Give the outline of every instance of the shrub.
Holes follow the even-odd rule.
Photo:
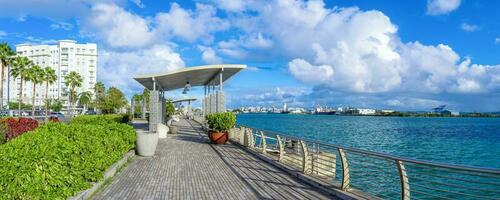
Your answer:
[[[74,117],[71,121],[71,123],[86,124],[107,124],[115,122],[116,123],[128,123],[129,121],[129,115],[111,114],[107,115],[83,115],[76,117]]]
[[[206,116],[207,122],[208,124],[210,129],[217,132],[224,132],[234,127],[236,119],[234,113],[230,112],[226,112],[222,113],[213,113]]]
[[[35,129],[38,127],[38,121],[35,120],[30,118],[6,118],[8,119],[4,119],[0,120],[0,124],[6,124],[8,128],[7,130],[0,128],[0,132],[4,132],[3,136],[5,141],[8,141],[22,134]]]
[[[114,122],[102,125],[51,123],[47,123],[35,130],[24,134],[6,144],[0,146],[0,161],[1,165],[0,176],[0,199],[65,199],[76,194],[81,191],[91,187],[90,183],[102,179],[104,171],[123,156],[127,152],[135,146],[135,132],[131,126]]]
[[[0,119],[0,144],[2,144],[6,142],[7,140],[6,136],[9,130],[8,126],[4,119]]]

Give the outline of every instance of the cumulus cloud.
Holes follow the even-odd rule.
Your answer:
[[[217,64],[222,63],[222,59],[216,55],[215,51],[212,48],[200,45],[198,45],[199,50],[202,52],[202,59],[205,63],[212,64]]]
[[[472,24],[464,23],[462,23],[460,27],[463,30],[467,32],[473,32],[479,30],[480,27],[476,25]]]
[[[102,50],[99,53],[98,61],[99,65],[98,72],[98,79],[101,80],[110,85],[116,86],[123,90],[125,93],[130,94],[135,90],[140,89],[139,84],[132,79],[134,76],[161,72],[165,72],[185,67],[185,64],[178,53],[175,53],[168,45],[155,45],[151,47],[142,49],[122,51]]]
[[[333,76],[334,72],[333,68],[331,66],[327,65],[314,66],[312,65],[308,62],[302,59],[293,59],[289,64],[289,68],[291,73],[298,79],[304,82],[309,83],[322,83],[328,80]]]
[[[449,13],[455,10],[460,6],[461,0],[427,0],[427,14],[430,15],[440,15]]]
[[[131,13],[114,4],[98,4],[93,6],[89,17],[87,17],[82,28],[85,33],[96,37],[104,41],[111,47],[143,47],[152,44],[154,40],[155,34],[153,30],[151,30],[149,26],[150,22],[142,17]]]
[[[450,47],[444,44],[432,45],[426,45],[419,42],[402,43],[397,34],[397,28],[383,12],[371,10],[366,12],[354,7],[348,8],[326,8],[323,1],[297,1],[284,0],[270,3],[262,7],[250,7],[253,17],[245,16],[243,18],[251,18],[255,28],[241,29],[247,34],[236,39],[219,42],[217,49],[229,57],[240,58],[258,48],[254,47],[240,48],[245,45],[245,40],[240,38],[247,38],[259,30],[266,30],[266,35],[262,34],[262,38],[267,38],[274,49],[286,58],[290,58],[288,68],[292,75],[299,80],[312,85],[324,85],[332,89],[362,93],[373,93],[403,91],[409,91],[429,93],[468,93],[487,92],[492,90],[498,71],[496,67],[473,64],[470,59],[461,57]]]
[[[191,42],[199,38],[201,38],[209,42],[213,40],[212,33],[218,31],[225,30],[230,27],[228,22],[216,16],[216,8],[212,6],[196,3],[196,10],[192,11],[181,8],[177,3],[173,3],[169,12],[167,13],[159,13],[156,17],[158,25],[158,29],[163,32],[174,35]]]
[[[218,7],[227,11],[236,12],[242,11],[246,8],[247,4],[248,3],[242,0],[215,0],[215,2]]]

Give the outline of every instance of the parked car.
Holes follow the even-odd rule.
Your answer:
[[[96,115],[97,113],[93,110],[87,110],[85,113],[85,115]]]
[[[53,112],[52,111],[51,116],[55,117],[60,120],[62,120],[65,116],[60,112]]]

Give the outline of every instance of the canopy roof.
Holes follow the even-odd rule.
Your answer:
[[[186,98],[182,99],[178,99],[171,102],[173,103],[178,103],[183,102],[196,101],[196,98]]]
[[[219,73],[222,72],[222,80],[223,82],[227,80],[234,75],[246,67],[245,65],[223,64],[219,64],[217,65],[210,65],[191,67],[184,68],[164,73],[145,75],[134,77],[134,79],[149,90],[153,90],[153,77],[157,84],[157,89],[165,91],[173,90],[186,87],[185,86],[188,81],[192,87],[196,86],[213,85],[219,85]]]

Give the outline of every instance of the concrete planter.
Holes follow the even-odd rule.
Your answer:
[[[168,131],[169,133],[169,127],[161,123],[158,123],[157,126],[158,137],[161,139],[166,138],[167,136]]]
[[[137,140],[136,145],[137,154],[141,156],[149,157],[154,156],[158,141],[158,134],[157,132],[153,133],[151,133],[147,131],[136,131],[137,136]]]
[[[169,127],[170,131],[169,133],[172,134],[177,134],[178,132],[178,127],[176,126],[171,126]]]

